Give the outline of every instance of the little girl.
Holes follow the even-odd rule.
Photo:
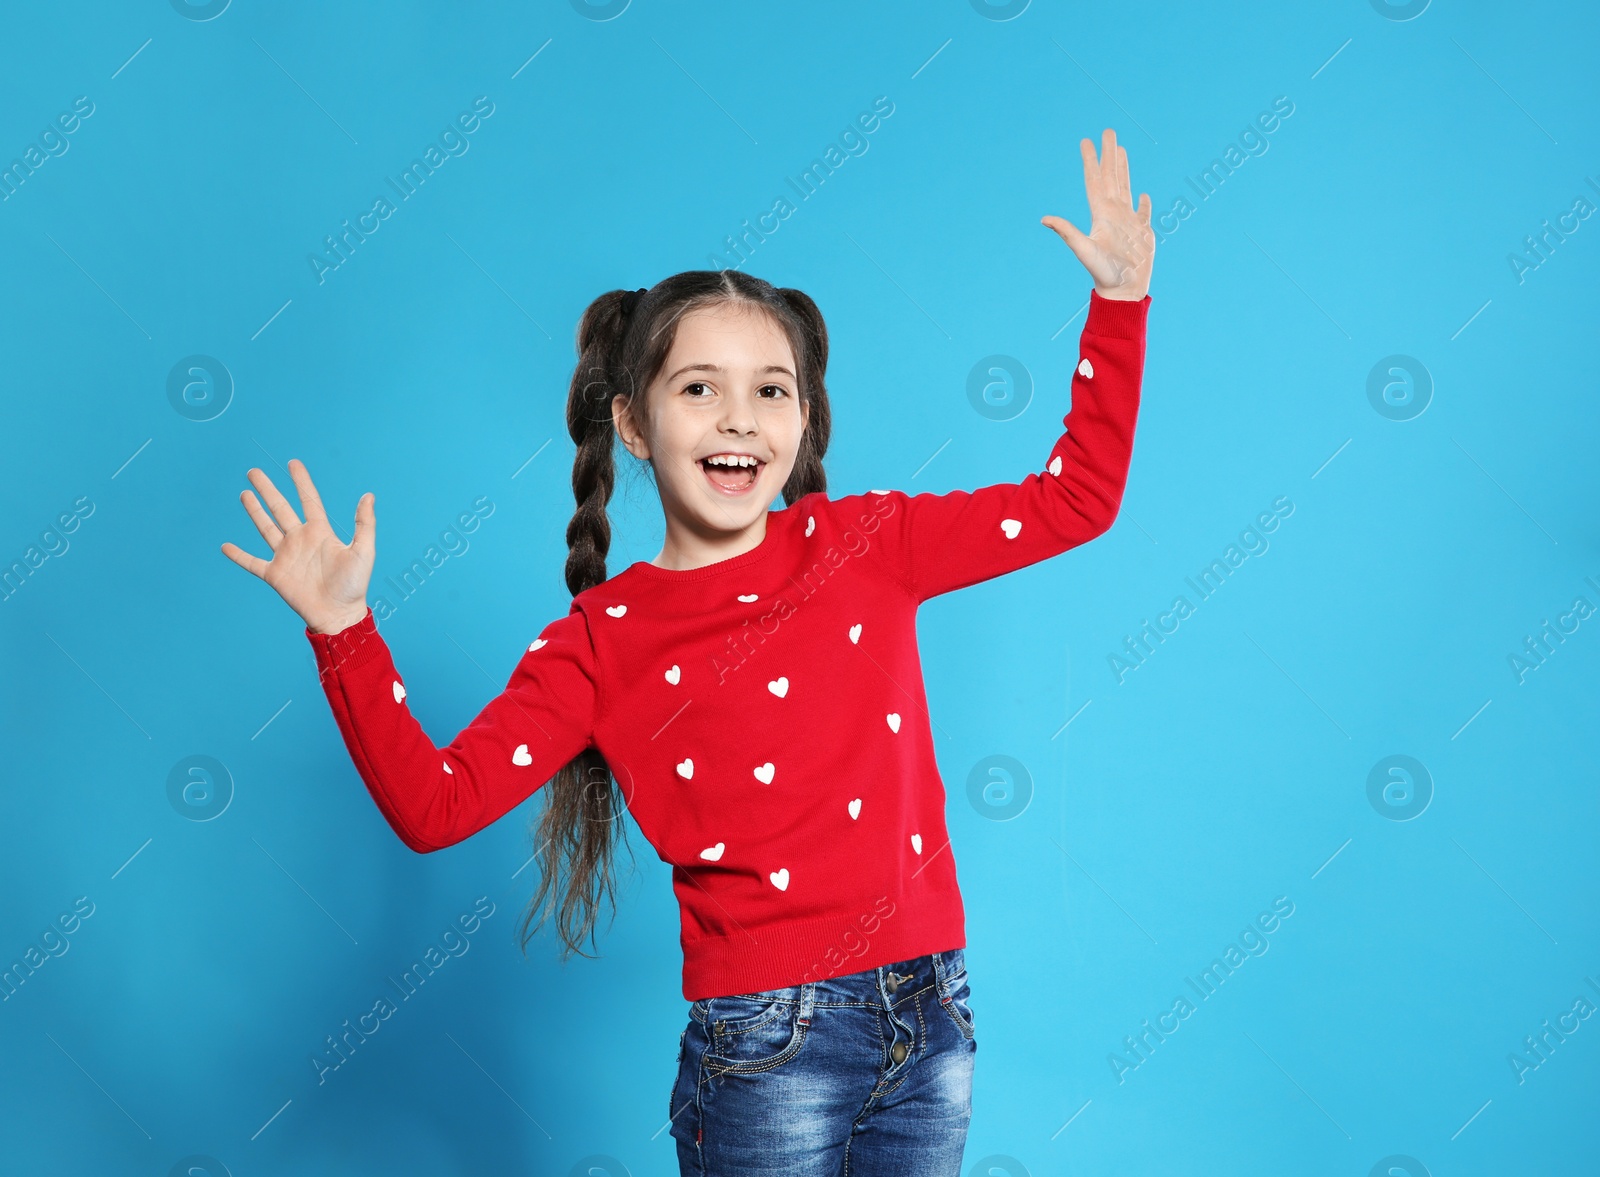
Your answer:
[[[378,807],[405,845],[422,854],[461,842],[545,787],[537,850],[545,870],[522,931],[566,868],[556,919],[568,956],[591,931],[625,809],[671,869],[681,913],[684,998],[691,1003],[668,1113],[685,1175],[959,1174],[968,1121],[976,1037],[964,959],[965,927],[916,644],[915,614],[921,601],[1048,559],[1107,531],[1120,509],[1139,403],[1153,243],[1148,194],[1133,208],[1126,155],[1107,128],[1098,160],[1092,140],[1081,140],[1092,231],[1046,216],[1094,279],[1063,432],[1039,474],[969,492],[827,496],[823,460],[830,434],[825,323],[810,297],[733,270],[681,272],[648,289],[602,294],[583,314],[566,418],[577,449],[572,481],[578,508],[567,528],[570,613],[546,625],[521,655],[505,690],[442,750],[421,729],[365,597],[376,551],[373,495],[361,497],[352,544],[338,541],[303,463],[290,463],[305,522],[258,468],[248,472],[271,514],[246,490],[241,501],[273,553],[267,562],[225,543],[223,554],[269,583],[305,621],[328,700],[355,765]],[[614,442],[651,467],[667,521],[661,553],[607,578]]]

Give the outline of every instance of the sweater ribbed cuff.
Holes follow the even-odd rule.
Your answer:
[[[316,633],[306,626],[305,633],[313,648],[321,680],[353,669],[380,655],[385,648],[376,626],[375,618],[369,605],[362,620],[333,634]]]
[[[1090,305],[1084,331],[1104,337],[1136,339],[1145,334],[1147,313],[1152,298],[1148,294],[1139,300],[1127,300],[1109,299],[1099,295],[1097,291],[1091,289]]]

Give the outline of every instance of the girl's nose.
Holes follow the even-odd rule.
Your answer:
[[[753,406],[746,397],[735,395],[724,399],[723,410],[718,425],[724,431],[730,431],[746,434],[754,433],[757,427],[757,416]]]

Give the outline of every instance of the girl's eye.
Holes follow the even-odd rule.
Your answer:
[[[763,393],[770,391],[774,392],[780,396],[788,395],[788,390],[782,386],[773,384],[764,386],[759,390]],[[684,392],[692,394],[694,389],[705,389],[709,386],[704,382],[692,382],[685,386]],[[774,397],[766,399],[777,399]],[[700,399],[696,395],[695,399]]]

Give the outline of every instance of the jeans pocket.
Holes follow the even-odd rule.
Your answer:
[[[706,1003],[709,1044],[704,1058],[708,1070],[718,1073],[747,1074],[771,1070],[789,1061],[800,1051],[808,1028],[799,1020],[799,1000],[773,1000],[767,993],[710,998]]]

